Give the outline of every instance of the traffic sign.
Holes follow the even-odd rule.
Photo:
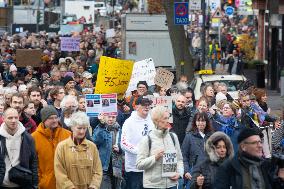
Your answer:
[[[174,5],[174,24],[177,25],[187,25],[189,24],[188,7],[188,2],[175,2]]]
[[[222,18],[223,16],[223,14],[220,8],[221,7],[217,7],[216,11],[213,13],[212,18]]]
[[[201,10],[201,0],[190,0],[189,3],[189,10]]]
[[[234,11],[234,8],[231,6],[227,6],[225,10],[226,15],[230,16],[233,15]]]

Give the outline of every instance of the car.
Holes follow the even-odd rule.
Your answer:
[[[198,100],[202,95],[202,91],[201,93],[202,86],[203,86],[207,83],[211,83],[213,86],[213,84],[215,81],[222,82],[226,83],[228,92],[234,99],[238,99],[238,92],[241,88],[241,87],[247,80],[245,76],[241,75],[228,75],[210,74],[213,72],[206,72],[202,71],[197,74],[196,73],[192,81],[190,82],[189,87],[191,87],[193,89],[195,96],[196,100]]]

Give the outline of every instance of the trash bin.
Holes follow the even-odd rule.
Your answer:
[[[265,64],[256,64],[256,82],[257,88],[265,88]]]

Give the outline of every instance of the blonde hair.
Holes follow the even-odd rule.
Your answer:
[[[154,107],[151,111],[151,117],[154,124],[157,125],[158,121],[162,118],[165,112],[168,112],[168,109],[166,107],[162,106],[158,106]]]

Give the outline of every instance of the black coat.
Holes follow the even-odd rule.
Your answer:
[[[244,63],[241,57],[237,57],[238,61],[237,60],[237,65],[236,74],[240,75],[243,74],[243,67]],[[231,57],[227,60],[227,64],[229,64],[228,71],[228,73],[232,74],[232,69],[235,62],[233,57]]]
[[[215,179],[213,186],[214,189],[242,189],[243,187],[242,170],[241,165],[238,154],[236,154],[234,158],[230,160],[225,161],[224,164],[221,165],[217,171]],[[261,172],[264,180],[265,188],[266,189],[272,189],[273,180],[270,173],[271,167],[272,167],[270,162],[268,161],[263,161],[263,162],[260,166]]]
[[[174,105],[172,113],[173,115],[173,123],[172,127],[170,131],[175,133],[177,136],[180,144],[182,144],[186,133],[186,130],[188,126],[189,120],[191,116],[191,113],[189,109],[185,107],[182,113],[183,114],[179,114],[179,112],[175,106]]]
[[[20,150],[20,165],[23,167],[32,171],[32,185],[30,186],[21,186],[21,188],[26,189],[28,189],[37,188],[38,184],[38,168],[37,155],[35,149],[35,144],[33,139],[30,134],[26,131],[22,134],[22,142]],[[6,145],[6,138],[0,135],[1,148],[0,153],[0,183],[2,184],[4,179],[6,167],[5,162],[5,157],[7,152]]]

